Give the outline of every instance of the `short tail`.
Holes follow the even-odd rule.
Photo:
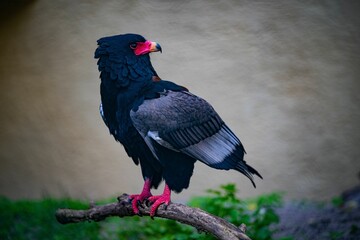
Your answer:
[[[260,178],[263,179],[259,172],[249,165],[243,160],[239,162],[238,163],[234,169],[240,172],[250,179],[250,180],[255,188],[256,188],[256,184],[255,184],[253,175],[255,174],[256,175]]]

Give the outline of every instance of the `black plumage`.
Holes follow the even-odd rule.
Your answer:
[[[243,158],[245,151],[240,141],[210,105],[204,100],[192,94],[185,88],[169,81],[161,80],[151,64],[149,53],[161,50],[160,45],[149,41],[139,35],[133,34],[125,34],[100,39],[94,56],[98,59],[101,82],[100,88],[102,104],[100,110],[103,119],[113,137],[123,145],[127,153],[136,164],[140,163],[145,183],[143,192],[139,195],[134,195],[135,200],[143,200],[151,195],[148,188],[155,187],[164,179],[168,188],[166,194],[170,200],[170,189],[179,192],[188,187],[193,171],[195,161],[199,160],[211,167],[224,170],[234,169],[246,175],[254,185],[253,174],[261,176],[255,169],[246,164]],[[155,208],[160,204],[167,201],[161,200]],[[137,211],[136,204],[133,210]]]

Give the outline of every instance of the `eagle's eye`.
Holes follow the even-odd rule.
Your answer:
[[[137,47],[137,43],[131,43],[130,46],[131,49],[135,49]]]

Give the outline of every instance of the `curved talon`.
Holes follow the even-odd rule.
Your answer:
[[[139,194],[134,194],[129,196],[129,199],[131,202],[134,213],[139,215],[139,210],[138,206],[141,205],[142,202],[152,196],[151,192],[150,191],[151,185],[151,181],[150,179],[146,179],[144,185],[142,192]]]
[[[166,196],[162,195],[158,196],[154,196],[150,198],[152,199],[149,198],[149,201],[153,202],[153,203],[150,210],[150,215],[151,217],[155,216],[155,214],[157,210],[160,205],[165,204],[166,208],[170,203],[170,198]]]
[[[130,199],[132,204],[132,208],[135,214],[139,215],[139,208],[138,206],[142,204],[142,202],[152,196],[152,195],[149,191],[148,193],[145,193],[130,195],[129,198]]]
[[[166,209],[167,207],[171,201],[171,191],[168,185],[166,183],[165,188],[163,194],[158,196],[152,196],[148,198],[148,202],[149,201],[153,203],[150,210],[150,215],[152,218],[154,217],[157,210],[160,205],[165,204]]]

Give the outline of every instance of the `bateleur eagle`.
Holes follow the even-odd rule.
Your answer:
[[[100,113],[111,134],[123,145],[127,153],[133,160],[135,164],[140,164],[145,183],[142,192],[138,194],[130,195],[134,212],[139,214],[138,203],[148,199],[152,204],[150,215],[154,216],[157,208],[162,204],[169,205],[171,191],[180,192],[188,187],[193,171],[195,161],[198,160],[213,168],[226,170],[235,169],[249,178],[254,186],[253,173],[261,178],[260,174],[243,160],[245,151],[241,142],[223,121],[210,104],[201,98],[191,93],[185,88],[169,81],[161,80],[151,64],[149,53],[163,50],[158,43],[152,42],[137,34],[123,34],[99,39],[95,55],[98,60],[101,81],[100,88],[101,98]],[[165,188],[163,194],[159,196],[152,196],[150,188],[157,188],[162,180],[165,180]]]

